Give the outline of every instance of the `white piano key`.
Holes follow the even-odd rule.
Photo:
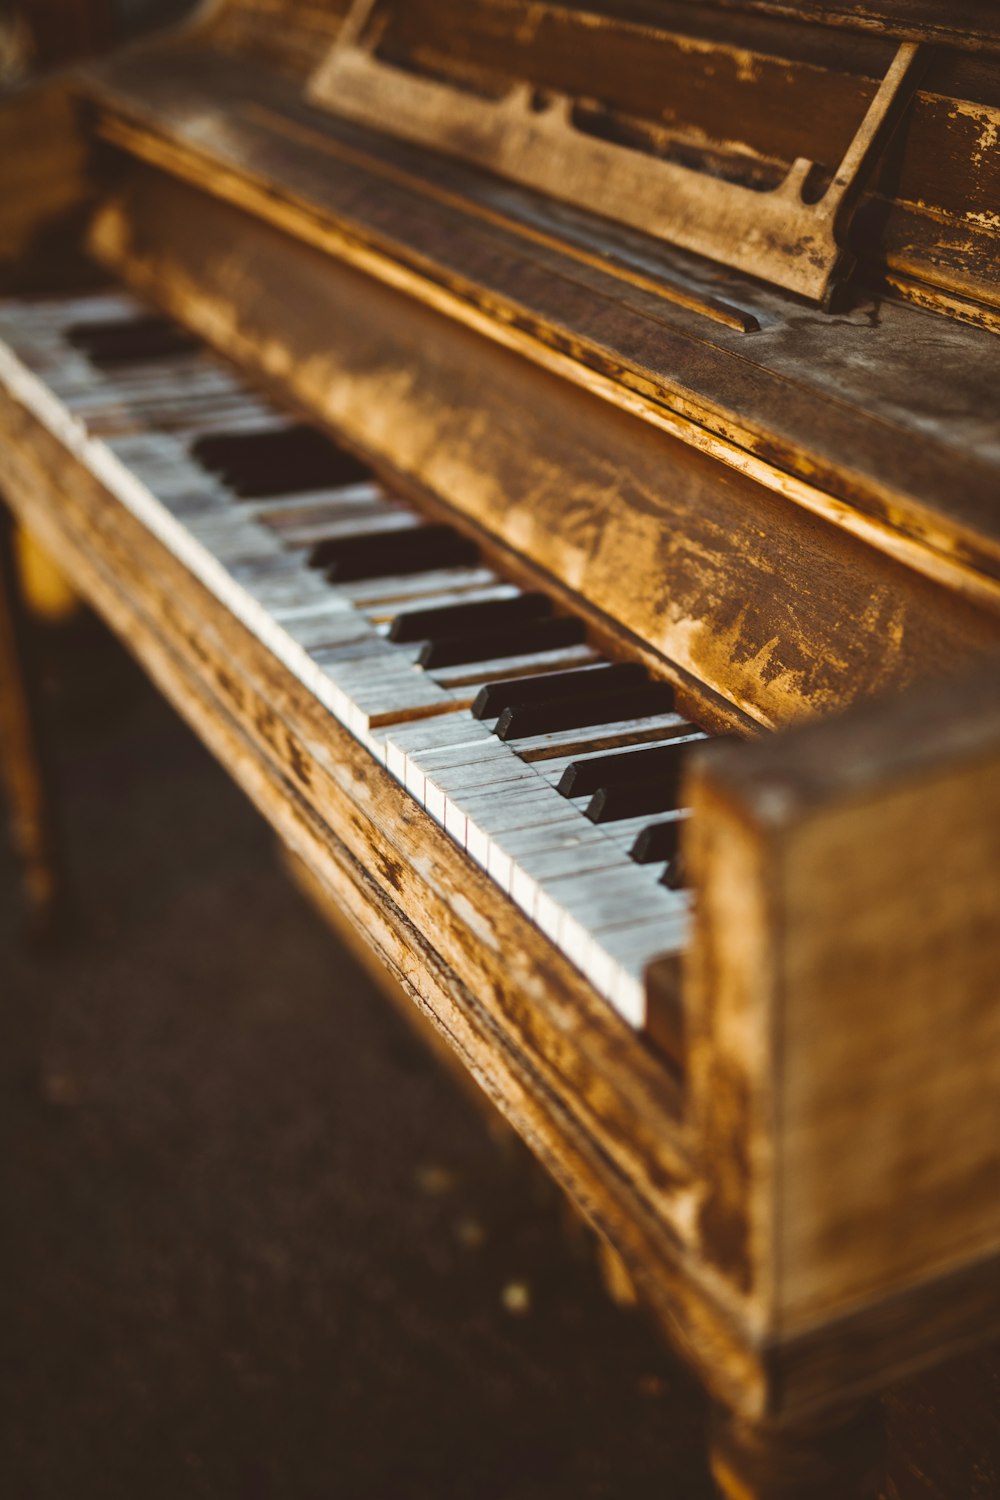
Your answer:
[[[407,509],[387,507],[374,504],[367,508],[358,508],[356,514],[312,522],[297,528],[289,528],[282,533],[282,539],[287,546],[305,549],[325,540],[336,540],[359,536],[413,529],[425,524],[424,519]]]
[[[294,641],[313,658],[319,660],[322,653],[346,642],[371,638],[371,629],[364,620],[338,606],[337,601],[317,602],[317,607],[309,614],[298,614],[282,618],[276,610],[275,617]]]
[[[104,379],[99,372],[92,370],[89,380],[81,380],[77,389],[62,393],[62,398],[69,409],[85,415],[90,411],[113,405],[142,414],[149,415],[163,404],[185,404],[221,397],[229,404],[235,404],[240,398],[240,393],[210,365],[198,364],[167,373],[160,369],[150,370],[145,379],[126,383]]]
[[[661,746],[665,741],[660,737],[622,746],[610,752],[607,748],[572,752],[558,756],[539,758],[529,757],[545,777],[553,786],[557,785],[564,771],[573,764],[598,759],[609,754],[622,753],[641,756],[643,751]],[[689,733],[672,735],[668,737],[673,744],[693,743],[705,740],[709,737],[692,725],[688,724]],[[637,768],[637,775],[644,774]],[[510,740],[511,745],[518,743]]]
[[[576,874],[548,880],[540,885],[535,906],[535,919],[542,930],[555,941],[578,967],[585,969],[592,933],[602,926],[610,927],[663,913],[665,918],[671,909],[667,892],[644,871],[630,862],[624,860],[613,881],[609,881],[604,870]]]
[[[448,745],[483,745],[494,741],[494,737],[464,709],[436,717],[432,720],[392,726],[384,735],[385,766],[401,783],[406,783],[408,757],[433,748],[442,748]]]
[[[641,742],[652,743],[688,733],[692,727],[689,721],[679,714],[671,712],[605,725],[591,726],[507,741],[527,760],[534,761],[557,756],[579,757],[589,751],[611,751]]]
[[[599,664],[601,660],[599,653],[585,643],[540,653],[496,658],[476,663],[464,663],[448,667],[432,668],[429,674],[443,686],[479,686],[494,681],[558,671]]]
[[[634,921],[593,935],[581,971],[599,993],[606,998],[630,1025],[640,1029],[646,1024],[646,1006],[644,971],[650,962],[668,953],[679,953],[687,946],[690,930],[690,912],[686,909],[678,909],[662,917],[658,915]]]
[[[321,600],[317,599],[307,613],[300,609],[283,613],[278,606],[273,616],[295,643],[316,661],[321,661],[321,654],[349,640],[372,639],[372,629],[365,619],[358,618],[352,610],[343,609],[337,600]]]
[[[256,519],[282,534],[286,531],[321,520],[330,515],[339,516],[355,508],[361,510],[380,505],[400,505],[404,503],[390,496],[379,482],[368,480],[339,486],[330,486],[320,490],[292,492],[264,497],[255,501],[244,502],[252,508]]]
[[[420,609],[436,609],[482,602],[498,601],[519,597],[523,592],[518,586],[499,581],[476,589],[461,592],[449,591],[429,594],[404,605],[397,603],[359,606],[372,621],[388,623],[398,616]]]
[[[208,432],[228,436],[243,432],[279,431],[288,425],[288,418],[270,407],[250,401],[245,408],[240,403],[221,422],[209,424]],[[193,437],[208,435],[200,426],[193,431]]]
[[[659,866],[636,866],[626,853],[637,832],[669,813],[595,826],[583,816],[584,801],[565,800],[553,789],[566,765],[577,759],[698,733],[677,713],[504,743],[464,708],[481,683],[513,675],[600,666],[602,658],[587,645],[422,673],[413,666],[420,644],[398,646],[380,638],[376,627],[405,610],[517,596],[519,589],[482,566],[332,585],[305,563],[303,526],[324,523],[330,536],[398,528],[402,516],[421,524],[410,508],[373,481],[305,494],[239,500],[188,451],[190,434],[218,421],[217,431],[279,429],[290,420],[260,400],[210,354],[118,369],[110,379],[61,342],[66,321],[84,321],[79,300],[54,302],[34,317],[15,317],[16,334],[68,393],[68,404],[97,423],[107,414],[106,448],[166,510],[157,513],[137,488],[131,504],[145,512],[188,562],[288,661],[318,696],[550,935],[592,983],[635,1026],[644,1012],[643,968],[651,958],[684,944],[691,896],[668,891],[658,883]],[[143,315],[140,305],[129,299],[92,304],[94,317]],[[192,423],[185,431],[155,430],[155,421]],[[119,470],[100,462],[94,470],[113,483]],[[0,307],[0,338],[8,310]],[[114,430],[119,419],[135,428]]]
[[[489,871],[528,915],[534,919],[538,894],[548,880],[595,870],[613,871],[621,865],[621,855],[597,834],[589,837],[564,824],[564,841],[553,845],[553,836],[560,827],[546,827],[545,847],[517,845],[508,833],[501,832],[494,835],[489,853]]]
[[[521,763],[499,757],[490,756],[474,763],[442,768],[424,774],[422,795],[418,799],[436,821],[445,825],[448,803],[453,800],[457,805],[473,794],[485,796],[500,788],[506,791],[518,787],[524,791],[537,786],[537,778]],[[410,790],[419,780],[416,766],[411,758],[408,769],[407,786]]]
[[[103,440],[106,447],[126,464],[133,472],[155,474],[162,472],[166,476],[177,469],[182,469],[188,473],[205,475],[205,471],[193,463],[182,440],[175,435],[143,431],[135,434],[127,434]]]
[[[553,808],[549,789],[540,784],[537,788],[507,790],[501,785],[482,797],[472,793],[449,799],[446,815],[446,827],[458,829],[463,814],[465,819],[465,847],[473,858],[487,869],[491,839],[508,829],[530,826],[540,821],[559,822],[564,816],[562,809]]]
[[[238,563],[263,562],[280,554],[273,541],[267,534],[240,515],[222,515],[197,512],[186,517],[186,524],[192,535],[207,548],[226,568],[234,568]]]
[[[373,650],[353,650],[346,646],[339,658],[331,662],[329,653],[323,653],[322,668],[352,704],[348,725],[365,732],[400,720],[447,712],[454,706],[455,700],[398,657],[399,648],[385,648],[388,654],[383,656]],[[374,644],[385,645],[377,638]]]
[[[640,833],[652,825],[664,822],[684,822],[690,815],[690,810],[686,808],[678,808],[667,811],[597,825],[611,842],[627,853]],[[659,870],[660,863],[646,867]]]
[[[326,587],[322,579],[305,570],[262,570],[249,564],[239,564],[231,568],[232,574],[265,609],[272,613],[284,605],[292,604],[300,607],[314,601],[319,606],[325,602]]]
[[[413,575],[398,575],[337,584],[346,598],[350,598],[360,607],[395,604],[400,608],[422,606],[424,596],[447,592],[457,596],[499,582],[498,576],[490,568],[479,566],[436,569]]]
[[[484,742],[464,740],[461,744],[431,749],[412,750],[405,756],[405,780],[415,799],[424,803],[428,777],[433,785],[441,785],[441,777],[460,768],[474,767],[484,777],[490,768],[511,765],[522,767],[524,763],[503,753],[505,747],[493,737]]]

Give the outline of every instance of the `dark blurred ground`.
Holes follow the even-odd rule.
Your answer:
[[[0,1247],[0,1491],[6,1500],[154,1500],[342,1497],[348,1500],[540,1500],[706,1496],[701,1401],[638,1318],[611,1305],[587,1256],[572,1252],[555,1198],[491,1138],[478,1114],[336,943],[280,870],[266,826],[117,648],[89,624],[61,636],[47,654],[47,709],[80,908],[78,936],[60,955],[34,961],[16,948],[13,869],[0,854],[0,1202],[4,1219]]]
[[[17,946],[13,868],[0,847],[0,1500],[598,1500],[707,1500],[702,1400],[640,1319],[609,1302],[589,1256],[567,1234],[559,1202],[516,1152],[499,1148],[474,1108],[320,923],[279,867],[268,829],[121,652],[91,620],[50,636],[40,665],[78,906],[76,937],[58,954],[35,960]],[[963,1358],[888,1395],[892,1500],[998,1500],[1000,1491],[1000,1359],[995,1349]]]

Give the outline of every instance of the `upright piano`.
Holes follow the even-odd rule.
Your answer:
[[[873,1402],[886,1383],[1000,1331],[1000,259],[1000,18],[975,0],[401,0],[219,0],[175,31],[10,94],[0,108],[0,484],[6,504],[110,623],[614,1250],[716,1403],[713,1472],[730,1498],[876,1494],[880,1451]],[[54,899],[48,828],[12,620],[17,602],[10,567],[0,624],[6,766],[28,882],[40,908]]]

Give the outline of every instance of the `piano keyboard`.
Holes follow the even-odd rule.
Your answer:
[[[588,645],[581,621],[558,611],[544,594],[522,590],[485,564],[474,543],[450,526],[428,522],[323,434],[284,414],[184,331],[150,314],[126,294],[117,292],[59,300],[0,304],[0,380],[248,627],[468,853],[633,1026],[644,1025],[644,966],[685,944],[690,909],[678,857],[679,775],[687,749],[707,735],[674,711],[671,690],[637,664],[611,662]]]

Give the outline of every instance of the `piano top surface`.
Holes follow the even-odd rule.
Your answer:
[[[466,307],[482,332],[485,314],[505,342],[519,329],[524,353],[540,344],[574,360],[585,385],[591,373],[652,413],[666,409],[774,471],[774,488],[786,473],[830,496],[834,508],[858,512],[968,571],[987,594],[1000,593],[1000,431],[994,406],[1000,347],[995,333],[859,289],[844,312],[829,316],[799,299],[456,162],[335,117],[305,102],[299,81],[259,62],[212,49],[195,39],[133,49],[81,71],[78,84],[98,109],[99,128],[119,145],[316,241],[316,225],[336,227],[392,263],[415,269],[432,297],[442,285]]]

